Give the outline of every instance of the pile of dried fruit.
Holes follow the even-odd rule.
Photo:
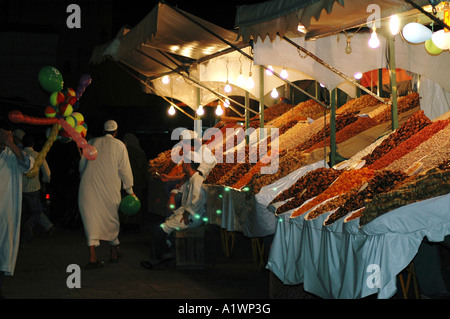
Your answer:
[[[438,132],[417,147],[413,151],[398,159],[385,168],[388,170],[407,170],[414,162],[420,161],[423,165],[422,170],[427,170],[433,168],[450,157],[450,125],[447,125],[444,129]]]
[[[415,202],[442,195],[448,194],[450,191],[450,170],[443,170],[438,168],[434,168],[425,173],[413,176],[407,179],[407,182],[401,183],[400,187],[396,187],[391,191],[375,195],[371,201],[367,203],[360,219],[360,225],[362,226],[382,215],[399,207],[407,205]]]
[[[280,102],[276,104],[269,107],[264,110],[264,122],[267,123],[279,117],[283,114],[292,109],[293,105],[284,102]],[[258,121],[259,124],[259,116],[258,114],[249,119],[251,120],[249,121]]]
[[[409,117],[407,121],[404,123],[387,138],[377,147],[369,154],[362,158],[366,161],[366,166],[373,164],[377,160],[392,150],[396,147],[401,143],[409,138],[413,135],[421,130],[425,127],[432,123],[424,114],[423,110],[419,110]]]
[[[421,144],[446,127],[450,123],[449,119],[444,121],[437,121],[432,123],[416,133],[393,149],[378,159],[372,164],[368,167],[375,170],[382,169],[394,162],[396,160],[404,156],[413,150]]]
[[[281,127],[285,123],[294,120],[301,121],[308,117],[312,119],[316,119],[324,114],[324,108],[320,104],[315,101],[311,99],[300,103],[288,111],[284,113],[276,118],[272,119],[268,124],[275,127]]]
[[[336,132],[336,143],[341,143],[354,136],[376,125],[377,125],[376,121],[368,117],[358,117],[357,120]],[[305,151],[310,152],[317,148],[324,147],[324,142],[322,141],[315,144]],[[329,146],[330,144],[330,137],[328,136],[326,140],[326,145]]]
[[[171,171],[176,165],[173,161],[171,157],[171,150],[166,150],[168,151],[161,152],[156,158],[149,160],[149,171],[150,173],[169,174]]]
[[[374,175],[374,171],[367,168],[358,169],[349,171],[344,171],[334,183],[323,192],[307,203],[304,204],[291,215],[291,218],[297,217],[305,213],[312,208],[326,200],[345,193],[356,187],[361,186],[366,182],[371,179]]]
[[[399,182],[403,181],[407,176],[403,172],[397,171],[376,171],[374,177],[367,182],[367,186],[363,189],[349,197],[336,211],[329,215],[324,224],[326,226],[330,225],[339,219],[345,216],[349,213],[365,206],[365,201],[372,199],[376,194],[385,193],[391,189]]]
[[[336,209],[342,205],[361,188],[357,187],[345,193],[328,200],[316,208],[310,211],[305,218],[305,219],[310,220],[314,219],[325,213],[332,211]]]
[[[419,94],[414,92],[405,96],[399,97],[397,101],[397,110],[398,114],[403,113],[420,106],[420,99]],[[392,116],[391,111],[391,105],[383,105],[377,109],[371,112],[369,112],[369,116],[376,120],[379,124],[391,121]]]
[[[333,169],[323,168],[319,168],[309,172],[303,176],[289,188],[277,196],[271,203],[271,204],[291,198],[294,198],[277,208],[277,214],[280,214],[292,209],[300,206],[307,200],[322,193],[326,189],[341,175],[342,171],[338,171]]]
[[[382,104],[381,103],[378,99],[377,99],[371,95],[367,94],[366,95],[362,95],[361,97],[353,99],[349,101],[340,107],[336,110],[336,114],[342,114],[348,112],[352,113],[361,111],[362,109],[371,107]]]

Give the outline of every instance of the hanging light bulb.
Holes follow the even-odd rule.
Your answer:
[[[400,27],[400,21],[398,16],[396,15],[392,15],[390,18],[389,26],[391,34],[394,36],[395,36],[398,34]]]
[[[170,79],[168,75],[164,75],[166,76],[163,76],[162,81],[163,84],[168,84],[170,81]]]
[[[354,74],[354,78],[358,80],[362,78],[362,73],[360,72],[358,72]]]
[[[246,85],[248,89],[253,89],[255,84],[253,78],[252,79],[252,74],[250,71],[249,76],[249,78],[247,80]]]
[[[265,71],[266,75],[270,76],[273,75],[273,68],[270,64],[267,69]]]
[[[227,80],[226,86],[225,84],[224,90],[226,93],[230,93],[232,90],[231,86],[228,82]]]
[[[243,75],[241,71],[237,79],[237,85],[240,87],[244,87],[245,83],[245,80]]]
[[[278,91],[274,88],[271,92],[271,97],[275,99],[276,98],[278,97]]]
[[[215,111],[216,115],[219,116],[223,115],[223,110],[220,105],[220,102],[219,104],[218,102],[217,107]]]
[[[347,38],[347,42],[345,50],[346,55],[347,54],[351,54],[352,50],[350,42],[350,38]]]
[[[225,99],[224,104],[224,105],[227,109],[230,105],[230,103],[229,99]]]
[[[176,113],[175,109],[173,105],[171,105],[168,111],[168,113],[171,117],[172,116]]]
[[[198,114],[196,115],[202,116],[204,114],[204,110],[202,106],[203,105],[199,105],[199,106],[196,112]]]
[[[380,42],[377,35],[376,30],[376,28],[374,24],[372,31],[373,30],[368,43],[369,47],[373,48],[373,49],[377,48],[380,44]]]
[[[283,79],[287,79],[288,77],[288,73],[283,67],[283,69],[280,74],[280,75]]]

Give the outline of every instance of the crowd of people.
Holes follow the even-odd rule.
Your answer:
[[[88,260],[85,269],[103,268],[104,262],[97,257],[96,249],[102,241],[110,243],[110,262],[115,263],[123,256],[120,246],[119,235],[121,224],[119,208],[123,195],[129,195],[143,198],[148,182],[148,162],[136,136],[130,133],[125,134],[123,140],[117,139],[118,125],[114,120],[109,120],[104,123],[102,136],[89,139],[88,143],[94,146],[97,151],[97,159],[89,160],[82,155],[78,163],[79,177],[77,207],[84,229],[88,250]],[[35,141],[34,136],[19,129],[13,131],[11,123],[7,120],[0,117],[0,234],[0,296],[2,296],[1,287],[5,276],[13,276],[19,248],[29,243],[33,237],[33,229],[38,225],[50,236],[56,227],[44,210],[42,194],[52,177],[49,163],[44,159],[38,159],[39,153],[34,149]],[[182,175],[176,176],[161,175],[161,180],[167,184],[168,199],[166,220],[162,224],[158,222],[150,227],[151,247],[149,254],[149,260],[141,261],[142,266],[149,269],[167,258],[173,243],[173,231],[202,225],[205,212],[206,195],[202,187],[203,181],[216,162],[209,149],[202,146],[196,132],[184,130],[179,147],[172,150],[181,154]]]

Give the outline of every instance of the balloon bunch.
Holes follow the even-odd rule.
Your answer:
[[[405,25],[402,31],[403,36],[405,40],[411,43],[416,44],[424,43],[425,48],[428,53],[432,55],[439,55],[442,51],[450,49],[450,32],[448,32],[444,29],[434,32],[427,27],[421,24],[416,22],[412,22]]]
[[[64,82],[61,73],[55,68],[51,66],[45,66],[40,70],[38,79],[42,88],[51,93],[50,98],[50,105],[46,107],[44,111],[46,118],[40,118],[23,115],[20,111],[16,110],[11,111],[8,116],[11,122],[16,123],[22,123],[38,125],[54,125],[48,130],[47,137],[47,141],[35,161],[35,165],[27,176],[32,177],[36,175],[42,162],[56,138],[57,139],[64,142],[74,140],[79,148],[83,149],[83,155],[89,160],[95,160],[97,157],[97,151],[94,146],[88,144],[85,138],[87,131],[87,126],[81,113],[72,111],[79,109],[79,99],[91,82],[91,77],[87,74],[82,76],[76,91],[70,88],[66,89],[62,92]]]

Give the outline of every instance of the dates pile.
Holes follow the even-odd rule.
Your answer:
[[[150,173],[169,174],[171,171],[176,165],[173,161],[171,157],[171,150],[166,150],[168,151],[161,152],[156,158],[149,160],[149,171]]]
[[[336,132],[336,143],[341,143],[354,136],[376,125],[377,125],[376,121],[369,117],[359,117],[356,121],[344,127],[340,130]],[[315,144],[306,150],[306,152],[311,152],[316,149],[324,146],[324,142],[322,141]],[[330,137],[328,136],[326,140],[326,145],[329,146],[330,144]]]
[[[410,110],[420,106],[420,98],[418,93],[414,92],[405,96],[399,97],[397,103],[397,109],[398,113],[403,113]],[[382,110],[379,114],[372,116],[379,124],[391,121],[392,116],[391,113],[391,106],[383,106],[379,108]]]
[[[338,179],[323,192],[307,203],[304,204],[291,215],[291,218],[297,217],[305,213],[317,205],[323,202],[328,199],[332,198],[336,196],[341,195],[356,187],[361,186],[367,181],[371,179],[374,175],[374,171],[367,168],[355,169],[357,170],[346,171],[342,172]]]
[[[367,202],[360,220],[360,226],[364,225],[376,218],[399,207],[430,198],[450,193],[450,169],[443,170],[439,168],[434,168],[424,173],[412,176],[406,179],[405,182],[398,184],[394,189],[387,192],[375,195],[371,201]]]
[[[424,114],[423,110],[419,110],[409,117],[407,121],[404,123],[369,154],[361,158],[366,161],[366,165],[368,166],[372,164],[377,160],[392,150],[401,143],[430,124],[431,122]]]
[[[324,114],[324,108],[318,103],[312,99],[302,102],[298,104],[289,111],[284,113],[280,116],[272,120],[269,124],[276,127],[281,127],[283,124],[292,120],[303,120],[308,117],[312,119],[316,119]]]
[[[330,123],[328,122],[325,127],[322,127],[322,129],[313,135],[313,136],[297,146],[296,148],[299,150],[306,150],[315,145],[323,147],[324,145],[324,135],[329,137],[330,133]],[[359,117],[352,113],[345,113],[336,117],[336,124],[335,129],[337,133],[339,131],[348,125],[356,121]]]
[[[279,117],[286,112],[292,109],[293,105],[287,103],[281,102],[278,103],[269,107],[264,110],[264,122],[269,122]],[[250,121],[258,121],[259,124],[259,115],[256,115],[251,118],[250,117]]]
[[[421,144],[429,139],[434,135],[446,127],[450,122],[448,119],[443,121],[437,121],[432,123],[416,133],[408,139],[399,144],[399,145],[378,159],[372,164],[368,167],[376,170],[383,169],[392,163],[396,160],[404,156],[413,150]]]
[[[336,113],[339,114],[350,112],[352,113],[361,111],[362,109],[372,107],[381,104],[379,100],[372,96],[368,94],[364,95],[361,96],[361,97],[353,99],[349,101],[336,110]]]
[[[365,188],[349,197],[336,211],[331,214],[324,223],[325,226],[330,225],[339,219],[345,216],[349,213],[365,206],[365,200],[371,200],[375,195],[386,192],[393,188],[398,183],[407,178],[406,174],[400,171],[376,171],[374,177],[368,181],[367,185]]]
[[[329,212],[336,209],[346,202],[349,198],[359,190],[359,187],[357,187],[352,189],[346,193],[331,199],[325,202],[316,208],[310,211],[306,217],[304,218],[309,220],[314,219],[318,217],[324,213]]]
[[[277,209],[277,214],[279,214],[300,206],[307,200],[318,195],[326,189],[341,175],[342,171],[326,168],[319,168],[309,172],[300,178],[296,183],[276,197],[271,203],[271,204],[285,200],[293,197],[293,199],[284,204]]]

